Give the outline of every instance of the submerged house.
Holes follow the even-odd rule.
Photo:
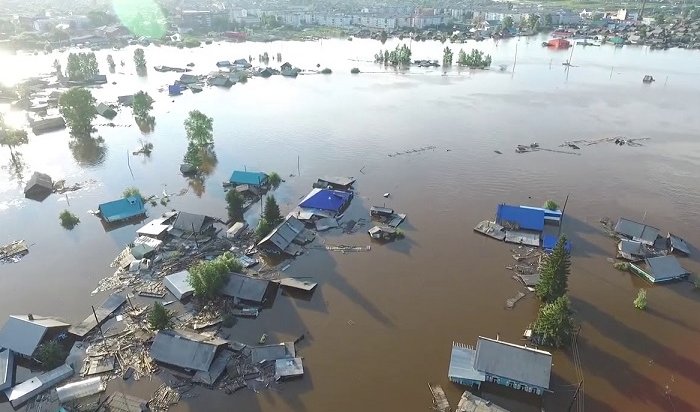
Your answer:
[[[31,357],[34,353],[40,344],[68,330],[70,325],[55,319],[47,317],[30,315],[11,315],[0,330],[0,348],[8,349],[16,353],[24,356]]]
[[[190,274],[188,270],[184,270],[164,277],[163,284],[178,300],[182,300],[194,294],[194,288],[190,284],[188,280]]]
[[[645,265],[641,266],[633,264],[630,264],[630,268],[631,272],[647,280],[652,283],[661,283],[686,278],[690,272],[683,268],[675,257],[669,255],[667,256],[658,256],[645,259]]]
[[[140,196],[133,196],[98,205],[98,209],[103,220],[108,223],[116,222],[140,216],[145,215],[146,211],[142,200]]]
[[[230,184],[235,186],[244,185],[254,186],[259,188],[267,185],[268,181],[268,175],[262,172],[255,172],[243,171],[235,170],[232,174],[229,180]]]
[[[251,303],[260,304],[264,302],[265,298],[270,282],[267,280],[256,278],[236,273],[231,273],[228,278],[226,285],[222,288],[221,292],[223,295]]]
[[[232,64],[238,68],[247,69],[253,66],[245,59],[236,59]]]
[[[352,189],[352,185],[357,181],[351,177],[324,177],[318,179],[316,183],[312,184],[314,188],[326,188],[330,189],[348,191]]]
[[[647,225],[623,218],[620,218],[616,224],[614,230],[617,235],[623,238],[635,241],[653,247],[661,232],[658,228]]]
[[[49,175],[38,172],[35,172],[25,186],[24,191],[25,197],[33,200],[42,201],[48,197],[53,191],[53,183],[52,179]]]
[[[212,338],[202,335],[182,330],[163,330],[158,332],[154,340],[150,350],[151,357],[158,362],[178,367],[189,370],[201,371],[205,372],[209,370],[220,347],[228,344],[228,341],[217,338]]]
[[[202,234],[211,231],[213,228],[214,219],[204,215],[190,213],[181,211],[178,214],[170,230],[170,234],[177,236],[196,234]]]
[[[478,388],[484,382],[491,382],[512,388],[541,395],[549,389],[550,377],[552,365],[552,356],[549,352],[484,337],[478,337],[476,348],[458,343],[453,343],[448,375],[449,381]]]
[[[288,216],[284,221],[258,243],[258,247],[266,253],[279,254],[286,254],[291,256],[295,256],[302,253],[302,249],[299,245],[307,243],[314,238],[305,228],[304,224],[298,219],[292,216]]]
[[[315,188],[299,203],[299,208],[323,212],[331,217],[342,214],[348,207],[353,197],[353,193],[343,191]]]

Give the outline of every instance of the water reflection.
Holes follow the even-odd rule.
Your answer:
[[[134,119],[137,125],[142,133],[147,134],[152,133],[155,129],[156,122],[154,116],[148,116],[144,118],[135,117]]]
[[[2,170],[7,170],[10,180],[16,180],[19,184],[24,183],[24,179],[27,165],[23,159],[22,153],[14,151],[10,151],[10,160],[7,165],[2,167]]]
[[[104,139],[100,136],[96,137],[88,136],[72,136],[69,142],[69,147],[76,162],[83,167],[93,167],[102,164],[106,158],[107,148],[104,143]]]
[[[197,197],[201,197],[205,192],[206,187],[205,186],[206,178],[213,173],[216,168],[218,161],[215,151],[210,147],[203,147],[190,143],[184,158],[184,162],[189,163],[197,167],[197,174],[188,179],[188,184]]]

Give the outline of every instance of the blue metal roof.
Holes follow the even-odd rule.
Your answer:
[[[127,219],[144,214],[145,214],[145,208],[142,200],[138,195],[114,201],[100,204],[98,208],[104,220],[109,223]]]
[[[506,227],[506,228],[514,226],[523,230],[531,230],[540,232],[544,230],[545,212],[541,209],[537,209],[525,207],[502,204],[499,204],[497,210],[496,219],[496,223]]]
[[[350,202],[352,200],[353,194],[349,192],[340,191],[325,189],[313,189],[299,205],[300,207],[314,209],[332,211],[337,213],[343,210]]]
[[[262,172],[255,172],[241,171],[236,170],[232,174],[230,178],[230,183],[237,185],[241,185],[246,184],[256,186],[260,186],[266,183],[268,178],[268,175]]]

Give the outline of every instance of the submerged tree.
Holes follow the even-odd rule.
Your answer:
[[[78,217],[74,214],[67,210],[60,213],[59,218],[61,226],[68,230],[72,230],[80,221]]]
[[[279,174],[275,172],[271,172],[268,177],[268,181],[273,188],[278,188],[282,181],[282,180]]]
[[[506,16],[502,21],[501,23],[504,30],[508,31],[508,30],[512,29],[514,22],[512,17],[510,16]]]
[[[640,289],[637,296],[633,302],[636,309],[645,310],[647,306],[647,294],[645,289]]]
[[[187,138],[191,144],[200,147],[209,147],[214,145],[213,137],[213,119],[207,116],[198,110],[194,110],[189,113],[188,117],[184,122]]]
[[[95,54],[96,53],[70,53],[68,57],[66,69],[66,75],[70,80],[79,81],[84,81],[92,79],[95,75],[99,74],[99,66]]]
[[[451,49],[449,47],[445,47],[443,51],[443,66],[451,66],[452,64],[453,57],[453,53]]]
[[[136,68],[138,74],[145,74],[147,68],[146,64],[147,65],[145,57],[145,54],[142,48],[137,48],[134,52],[134,61]]]
[[[282,222],[282,218],[279,207],[274,196],[272,195],[267,195],[265,203],[263,216],[264,220],[268,223],[273,227]]]
[[[167,309],[159,302],[155,302],[152,307],[150,312],[148,316],[148,320],[150,328],[154,330],[161,330],[170,328],[173,326],[173,322],[174,312]]]
[[[491,65],[492,60],[490,55],[484,55],[484,52],[473,48],[469,54],[464,53],[463,50],[460,50],[459,55],[458,61],[457,63],[461,66],[465,66],[474,69],[485,69]]]
[[[114,61],[113,57],[110,53],[108,56],[107,54],[107,61],[109,66],[109,70],[112,72],[114,72],[116,65]]]
[[[188,282],[194,290],[194,296],[205,299],[211,299],[217,296],[221,289],[226,283],[228,273],[242,271],[242,266],[229,251],[210,261],[200,261],[189,268],[189,273]]]
[[[96,100],[92,95],[90,91],[84,88],[73,88],[60,95],[58,106],[60,113],[64,117],[69,128],[74,136],[88,136],[93,130],[91,122],[97,115],[95,104]]]
[[[562,347],[569,344],[574,332],[574,326],[572,314],[569,305],[569,301],[566,296],[562,296],[549,303],[544,305],[540,308],[537,319],[533,326],[533,332],[541,339],[541,343],[548,346],[557,347]]]
[[[144,198],[137,187],[128,187],[124,189],[122,194],[123,198],[136,197],[142,199],[140,200],[144,200]]]
[[[536,295],[544,302],[551,302],[566,294],[568,285],[568,276],[570,272],[570,255],[566,248],[566,236],[561,236],[558,241],[551,254],[545,257],[544,261],[541,267],[540,279],[536,287]]]
[[[133,113],[136,118],[140,118],[144,119],[148,116],[152,107],[154,100],[149,94],[143,91],[140,91],[134,95],[133,103],[132,107]]]
[[[558,205],[555,201],[551,200],[547,200],[544,204],[544,208],[548,210],[554,211],[558,210],[559,206]]]

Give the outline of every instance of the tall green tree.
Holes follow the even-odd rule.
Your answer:
[[[139,91],[136,95],[135,93],[132,107],[133,115],[138,119],[147,119],[151,110],[154,99],[147,93],[143,91]]]
[[[213,138],[213,119],[207,116],[198,110],[194,110],[189,113],[188,117],[184,122],[187,138],[189,142],[200,148],[209,147],[213,146],[214,143]]]
[[[243,216],[243,209],[244,199],[237,191],[232,189],[227,192],[226,197],[228,215],[230,219],[238,220],[242,220]]]
[[[533,326],[533,333],[540,338],[542,344],[556,348],[565,346],[569,344],[574,332],[574,324],[568,298],[566,296],[562,296],[549,303],[544,305],[539,309],[538,317]]]
[[[536,288],[536,295],[544,302],[552,302],[566,294],[568,286],[568,276],[570,272],[570,255],[566,248],[566,236],[561,236],[551,254],[546,256],[540,270],[540,278]]]
[[[227,279],[227,274],[231,272],[237,272],[242,270],[242,266],[229,251],[210,261],[200,261],[189,268],[189,273],[188,282],[194,290],[194,296],[209,300],[217,296],[225,284]]]
[[[272,195],[267,195],[265,203],[263,217],[265,221],[273,227],[277,225],[282,222],[282,218],[279,207],[274,196]]]
[[[512,29],[514,22],[512,17],[510,16],[505,16],[501,23],[504,30],[508,30]]]
[[[166,308],[159,302],[155,302],[152,307],[150,312],[148,316],[148,320],[150,328],[154,330],[161,330],[171,328],[173,325],[173,321],[174,313]]]
[[[527,24],[527,25],[530,30],[536,30],[537,27],[540,21],[540,16],[536,14],[532,13],[528,15]]]
[[[74,136],[88,136],[93,130],[91,122],[96,117],[97,113],[95,105],[96,100],[92,95],[90,91],[84,88],[72,88],[60,96],[58,105],[60,113],[64,117],[69,128]]]

